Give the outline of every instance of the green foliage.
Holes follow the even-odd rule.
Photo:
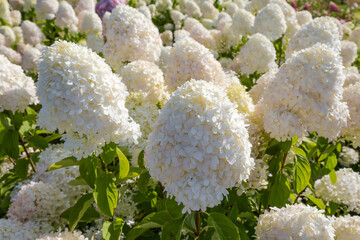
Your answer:
[[[109,173],[103,172],[97,177],[93,194],[96,203],[101,213],[110,218],[113,217],[114,211],[117,205],[118,199],[118,192],[116,186],[114,182],[114,175]]]
[[[69,219],[69,225],[70,231],[73,231],[80,220],[91,205],[94,201],[93,195],[90,193],[82,196],[71,209]]]
[[[208,218],[208,226],[214,228],[217,239],[226,240],[240,240],[239,232],[237,227],[236,226],[229,218],[222,214],[220,213],[214,212],[210,214]]]
[[[103,225],[103,238],[106,240],[119,240],[121,235],[124,222],[122,219],[118,218],[113,221],[106,221]]]

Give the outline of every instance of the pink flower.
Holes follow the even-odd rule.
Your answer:
[[[298,7],[295,1],[293,0],[292,0],[290,4],[294,9],[298,9],[296,8]]]
[[[98,14],[101,19],[106,11],[111,12],[113,8],[120,4],[126,4],[126,0],[100,0],[96,5],[95,9],[97,14]]]
[[[335,12],[339,12],[340,10],[340,9],[335,3],[331,2],[330,5],[330,12],[334,11]]]
[[[310,10],[310,6],[309,3],[306,3],[302,10]]]

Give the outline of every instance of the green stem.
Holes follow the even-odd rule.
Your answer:
[[[198,240],[201,232],[200,225],[200,219],[201,221],[200,215],[201,211],[200,210],[196,212],[196,220],[195,218],[196,222],[196,230],[195,235],[197,238]]]
[[[25,152],[30,162],[30,164],[34,172],[36,173],[37,171],[33,161],[28,152],[24,142],[20,134],[18,132],[18,136],[21,144],[24,149]]]

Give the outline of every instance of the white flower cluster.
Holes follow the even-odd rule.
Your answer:
[[[64,231],[59,230],[58,232],[47,234],[41,237],[42,238],[38,238],[35,240],[89,240],[85,236],[84,237],[80,231],[69,232],[68,229],[64,229],[66,230]]]
[[[274,41],[281,37],[285,32],[287,28],[285,17],[280,6],[276,4],[272,3],[270,3],[263,8],[257,13],[252,30],[251,29],[252,33],[260,33],[267,37],[270,41]]]
[[[37,64],[39,63],[41,54],[41,51],[38,49],[29,45],[26,45],[22,56],[21,65],[24,70],[31,71],[36,71],[37,69]]]
[[[360,146],[360,128],[359,124],[360,118],[360,93],[359,95],[360,87],[360,82],[355,83],[345,88],[343,95],[344,96],[344,100],[347,104],[349,109],[350,114],[350,118],[347,122],[347,126],[344,126],[341,131],[341,136],[347,137],[348,139],[352,141],[352,146],[356,147]]]
[[[114,213],[115,216],[120,217],[124,220],[127,225],[131,227],[135,223],[134,218],[134,217],[138,212],[137,206],[136,202],[134,202],[133,198],[138,190],[137,184],[136,181],[131,180],[127,180],[126,184],[124,184],[125,189],[122,193]]]
[[[70,150],[79,159],[87,156],[93,153],[98,154],[103,146],[110,141],[117,143],[136,142],[136,139],[141,135],[139,127],[128,115],[128,111],[125,107],[125,101],[128,94],[126,87],[118,76],[112,73],[110,68],[101,57],[87,48],[63,41],[54,43],[43,52],[42,59],[38,67],[39,72],[38,91],[39,98],[42,106],[38,116],[38,125],[51,131],[58,129],[60,133],[67,132],[63,136],[65,143],[65,149]]]
[[[323,214],[324,210],[318,210],[317,208],[301,204],[296,204],[287,206],[279,209],[275,207],[261,215],[260,215],[256,229],[256,233],[257,239],[275,240],[303,239],[324,240],[330,240],[334,239],[334,229],[331,224],[331,221]]]
[[[4,159],[0,164],[1,165],[0,168],[0,177],[1,177],[6,174],[9,170],[13,169],[15,165],[8,159]]]
[[[58,224],[60,221],[60,216],[64,211],[70,207],[69,200],[68,202],[66,196],[60,189],[56,184],[50,184],[41,182],[35,182],[31,181],[30,183],[22,186],[20,190],[15,197],[11,199],[12,204],[7,213],[7,216],[11,219],[13,219],[24,222],[29,221],[43,221]]]
[[[232,70],[240,74],[248,75],[255,72],[262,73],[266,72],[276,67],[275,58],[276,60],[276,53],[272,42],[263,35],[258,32],[250,37],[248,41],[241,49],[239,53],[231,64],[230,67]]]
[[[17,111],[24,111],[29,104],[33,104],[38,102],[36,95],[36,89],[33,80],[25,75],[21,67],[17,65],[13,64],[4,56],[0,55],[0,112],[6,110],[10,110],[15,113]]]
[[[29,44],[33,46],[42,42],[45,40],[45,36],[40,29],[36,24],[28,20],[26,20],[22,22],[21,27],[23,34],[24,39],[24,43]]]
[[[64,29],[64,28],[68,28],[71,33],[76,33],[78,30],[77,26],[78,22],[78,19],[73,8],[69,3],[65,1],[61,1],[59,5],[59,6],[58,10],[56,14],[55,24],[61,28]]]
[[[165,67],[165,82],[171,92],[177,90],[175,89],[191,79],[202,80],[215,83],[220,85],[224,85],[225,78],[225,74],[219,62],[214,57],[209,50],[202,45],[191,38],[185,37],[175,43]]]
[[[320,179],[315,181],[314,188],[316,196],[321,198],[326,201],[332,201],[336,203],[342,203],[348,206],[350,210],[360,213],[360,174],[354,171],[350,168],[343,168],[336,171],[337,180],[335,184],[332,184],[331,180],[329,175],[325,175]]]
[[[354,84],[358,82],[360,82],[360,76],[358,68],[356,66],[352,66],[350,67],[345,67],[344,70],[345,78],[344,89],[345,89],[350,85]]]
[[[124,62],[138,60],[145,60],[153,62],[158,62],[161,51],[162,42],[157,28],[153,24],[150,19],[148,19],[139,11],[126,5],[119,4],[112,12],[107,23],[107,32],[105,33],[107,40],[103,52],[106,60],[114,67],[120,70]]]
[[[207,48],[211,50],[215,50],[216,48],[216,42],[210,31],[203,26],[199,21],[193,18],[186,18],[184,22],[184,26],[183,29],[189,32],[191,37],[203,45]]]
[[[35,9],[37,17],[40,20],[50,20],[56,17],[55,16],[55,15],[58,10],[59,6],[59,4],[58,0],[37,0],[36,3]]]
[[[152,177],[164,184],[167,194],[175,196],[176,202],[185,204],[183,211],[204,209],[218,205],[227,193],[226,188],[233,187],[237,183],[247,179],[254,164],[253,160],[250,156],[251,145],[248,139],[248,135],[242,115],[238,113],[236,104],[231,103],[222,87],[202,80],[190,80],[176,90],[161,111],[154,130],[149,137],[148,145],[145,151],[145,163]]]
[[[239,9],[234,13],[232,21],[231,29],[235,35],[243,35],[250,34],[251,28],[253,27],[255,19],[255,16],[253,15],[249,12],[243,9]]]
[[[342,56],[344,66],[352,66],[350,65],[354,62],[357,57],[357,52],[358,48],[356,44],[355,43],[350,41],[344,40],[345,41],[341,41],[341,58]]]
[[[254,105],[252,99],[249,94],[250,93],[246,92],[246,87],[242,85],[238,82],[230,84],[230,86],[226,88],[227,94],[227,96],[232,103],[236,103],[238,112],[245,115],[246,116],[250,115],[254,110]]]
[[[335,239],[338,240],[356,240],[359,238],[360,234],[360,218],[359,216],[355,216],[345,215],[346,216],[335,217],[330,219],[332,223],[332,225],[335,230]]]
[[[21,55],[17,52],[11,48],[4,46],[0,46],[0,55],[2,55],[6,57],[10,62],[17,65],[21,63]]]
[[[264,115],[264,127],[271,137],[275,138],[280,141],[290,139],[296,134],[300,139],[309,132],[317,131],[319,135],[323,136],[330,139],[334,139],[339,135],[341,127],[346,126],[346,124],[349,113],[346,103],[342,102],[342,96],[344,80],[343,67],[339,54],[325,45],[317,44],[312,47],[297,52],[280,67],[278,72],[274,75],[274,80],[269,83],[262,96],[262,103]]]
[[[342,149],[341,153],[339,155],[338,162],[343,166],[348,167],[353,164],[356,164],[359,160],[359,153],[355,150],[354,149],[349,147],[343,146]]]
[[[38,228],[35,224],[30,222],[24,223],[13,219],[9,219],[1,218],[0,221],[0,239],[6,240],[10,240],[14,239],[19,240],[33,240],[37,238],[39,229]]]
[[[325,44],[332,48],[336,51],[340,51],[341,44],[340,43],[340,35],[339,31],[340,31],[339,27],[335,18],[327,17],[319,17],[308,23],[302,26],[298,32],[291,38],[285,52],[286,58],[290,58],[293,53],[300,50],[311,47],[317,43]]]
[[[263,189],[266,189],[268,184],[269,171],[268,170],[269,166],[268,165],[264,159],[255,159],[255,164],[254,168],[251,172],[248,180],[243,182],[238,186],[237,193],[239,196],[244,193],[252,195],[256,194],[258,190],[259,191]]]
[[[304,25],[312,21],[313,20],[312,16],[310,12],[305,10],[301,10],[303,11],[296,12],[296,18],[300,26]]]
[[[63,144],[59,144],[57,145],[52,145],[39,154],[39,161],[36,166],[37,168],[37,173],[34,174],[32,178],[33,181],[41,181],[45,183],[58,185],[59,189],[67,196],[67,199],[72,206],[80,196],[85,192],[89,190],[89,187],[85,185],[80,185],[74,186],[67,184],[71,181],[79,177],[79,173],[78,166],[72,166],[63,168],[48,172],[46,171],[52,164],[72,155],[71,152],[65,150]]]

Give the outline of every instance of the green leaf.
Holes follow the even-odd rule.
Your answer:
[[[126,236],[126,240],[133,240],[135,239],[147,231],[149,230],[145,228],[133,227],[135,228],[133,228],[128,232]]]
[[[72,180],[67,183],[68,184],[72,186],[84,185],[88,185],[86,181],[81,177],[78,177]]]
[[[46,137],[45,138],[45,139],[48,143],[57,139],[61,138],[63,136],[60,134],[54,134],[50,135]]]
[[[17,131],[19,130],[22,124],[23,118],[22,120],[22,116],[21,114],[17,112],[18,113],[15,113],[12,117],[12,121],[14,126]]]
[[[36,135],[38,136],[32,136],[26,139],[27,143],[28,142],[34,147],[38,149],[42,149],[43,150],[47,148],[48,147],[48,143],[43,137]]]
[[[305,159],[307,156],[303,149],[295,147],[292,149],[296,155],[300,155],[304,157]]]
[[[334,169],[332,169],[329,174],[330,179],[333,185],[335,185],[337,181],[337,177],[336,173]]]
[[[171,218],[168,212],[166,211],[161,211],[159,212],[154,212],[146,216],[140,223],[138,227],[143,228],[159,228],[163,226],[167,221],[171,219]]]
[[[289,151],[292,145],[292,141],[289,140],[284,142],[278,142],[277,140],[273,139],[270,144],[268,148],[266,150],[266,154],[272,155],[276,155],[281,151],[285,152],[285,153]]]
[[[166,199],[166,208],[168,212],[172,218],[177,219],[181,218],[183,216],[182,212],[183,206],[184,208],[183,204],[180,204],[180,205],[173,199]]]
[[[290,189],[290,184],[288,179],[283,173],[279,173],[276,177],[273,185],[271,188],[269,203],[271,206],[282,207],[283,207],[288,200],[289,197],[291,192]]]
[[[18,158],[19,154],[19,145],[18,132],[13,129],[6,129],[4,134],[3,137],[3,143],[2,141],[3,148],[6,154],[16,160]]]
[[[51,165],[47,170],[48,171],[52,171],[57,169],[66,167],[71,166],[80,165],[80,161],[77,161],[75,157],[67,157]]]
[[[111,218],[113,216],[114,210],[116,207],[118,199],[118,192],[116,188],[116,186],[113,179],[114,177],[112,174],[103,172],[96,180],[95,183],[95,188],[93,194],[94,198],[99,209],[104,215]]]
[[[138,164],[140,168],[145,168],[144,163],[144,150],[143,150],[139,153],[138,158]]]
[[[326,174],[328,173],[336,167],[337,163],[337,158],[335,154],[334,153],[330,153],[327,158],[325,162],[325,166],[324,167],[329,171]]]
[[[23,180],[25,180],[28,176],[28,168],[30,161],[24,158],[19,158],[21,159],[17,159],[15,165],[15,174]]]
[[[161,236],[161,240],[170,240],[174,239],[176,240],[180,240],[181,234],[181,229],[183,228],[184,218],[181,218],[176,220],[167,222],[163,227]]]
[[[235,224],[227,217],[223,214],[215,212],[211,212],[208,218],[208,226],[210,227],[214,227],[216,233],[218,237],[218,239],[223,240],[240,240],[239,232]]]
[[[113,222],[108,221],[104,222],[103,227],[103,238],[106,240],[119,240],[121,235],[122,229],[124,225],[124,221],[120,218],[116,218]]]
[[[80,175],[87,183],[91,188],[94,188],[95,186],[95,181],[97,177],[97,170],[98,158],[91,156],[85,159],[81,159],[79,169]]]
[[[126,177],[128,175],[130,168],[128,159],[126,157],[119,148],[116,148],[116,152],[119,159],[119,178],[122,179]]]
[[[147,171],[143,173],[142,173],[139,178],[137,182],[137,185],[140,192],[144,194],[147,192],[147,186],[151,176],[150,175]]]
[[[113,162],[115,158],[116,154],[116,147],[115,143],[111,142],[103,147],[103,151],[100,155],[105,163],[105,164],[109,164]]]
[[[321,209],[324,210],[326,207],[322,200],[314,197],[312,196],[306,196],[307,198]]]
[[[88,194],[86,194],[81,197],[72,208],[70,212],[69,221],[69,225],[70,231],[73,231],[80,220],[83,216],[87,210],[91,205],[94,201],[93,195],[90,193]]]
[[[297,194],[298,194],[304,190],[309,183],[309,182],[311,175],[311,168],[309,163],[307,159],[302,155],[296,154],[296,162],[294,174],[294,189]]]

